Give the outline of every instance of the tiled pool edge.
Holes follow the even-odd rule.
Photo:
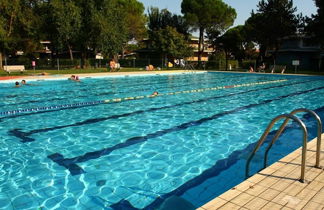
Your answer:
[[[300,176],[301,148],[296,150],[270,166],[263,170],[226,192],[197,209],[199,210],[232,209],[324,209],[324,144],[322,140],[321,159],[320,165],[322,169],[314,168],[316,155],[316,138],[308,143],[307,153],[306,170],[305,176],[306,182],[302,183],[298,181]],[[324,138],[324,134],[322,134],[322,139]]]

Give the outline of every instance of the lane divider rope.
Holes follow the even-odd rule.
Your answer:
[[[244,84],[234,85],[221,86],[208,88],[205,88],[190,90],[179,91],[166,93],[159,93],[158,95],[154,96],[153,95],[139,96],[132,97],[118,98],[103,100],[88,102],[84,102],[76,103],[72,104],[58,105],[43,107],[30,108],[24,109],[20,109],[9,111],[0,112],[0,116],[5,116],[12,115],[29,112],[45,111],[65,108],[80,107],[96,105],[101,104],[112,103],[116,103],[124,101],[135,100],[158,97],[160,96],[173,95],[191,93],[203,92],[208,91],[219,90],[233,88],[246,87],[250,86],[263,85],[284,82],[289,80],[283,79],[281,80],[275,80],[263,82],[248,83]]]

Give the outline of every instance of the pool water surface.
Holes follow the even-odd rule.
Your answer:
[[[45,81],[28,81],[29,85],[14,89],[12,83],[0,83],[0,119],[1,123],[0,138],[0,208],[9,209],[156,209],[167,199],[175,196],[188,201],[197,208],[244,180],[245,162],[255,143],[260,137],[270,121],[279,114],[287,113],[297,108],[305,108],[313,110],[322,117],[324,116],[324,77],[228,73],[189,73],[187,74],[143,76],[111,78],[84,78],[79,82],[65,80]],[[300,129],[292,122],[269,154],[270,163],[300,147],[302,142]],[[309,139],[316,135],[316,122],[307,115],[299,115],[306,123],[310,131]],[[263,159],[260,152],[251,167],[254,173],[259,169]],[[157,97],[149,97],[155,91],[160,92]]]

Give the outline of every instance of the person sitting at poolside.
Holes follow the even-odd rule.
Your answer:
[[[50,74],[46,72],[42,72],[42,73],[37,74],[40,76],[46,76]]]
[[[113,58],[109,63],[110,69],[110,71],[115,71],[116,67],[116,63]]]
[[[259,72],[264,72],[265,71],[265,67],[266,67],[264,63],[261,63],[263,64],[259,66],[258,69]]]
[[[249,72],[254,72],[254,70],[252,66],[249,67]]]
[[[146,70],[150,71],[154,70],[154,66],[150,64],[151,65],[146,66]]]
[[[20,87],[20,85],[18,81],[15,82],[15,87]]]

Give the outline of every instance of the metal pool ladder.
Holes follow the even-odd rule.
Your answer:
[[[307,129],[304,123],[298,117],[294,116],[297,113],[302,112],[306,112],[313,116],[316,119],[318,128],[317,131],[317,141],[316,160],[315,167],[320,169],[320,156],[322,128],[322,123],[320,118],[314,111],[303,108],[293,110],[290,114],[283,114],[278,116],[274,118],[268,126],[263,134],[257,143],[254,149],[250,155],[247,160],[245,174],[246,178],[250,177],[249,173],[249,169],[250,163],[255,154],[264,142],[270,131],[276,122],[281,119],[285,119],[285,120],[279,129],[266,149],[264,156],[264,165],[261,170],[267,167],[268,154],[273,145],[285,128],[289,120],[293,120],[298,123],[301,128],[303,132],[303,141],[302,154],[301,171],[301,175],[300,182],[304,183],[305,179],[306,152],[307,150]]]

